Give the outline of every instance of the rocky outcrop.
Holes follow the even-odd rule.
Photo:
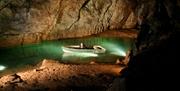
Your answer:
[[[1,44],[5,43],[20,44],[36,42],[43,40],[57,39],[61,38],[80,37],[84,36],[98,33],[106,30],[130,28],[136,28],[137,19],[136,17],[130,8],[129,5],[124,2],[124,0],[1,0],[0,3],[0,42]]]
[[[179,50],[180,50],[178,41],[179,41],[180,30],[179,26],[180,22],[179,20],[180,12],[179,0],[136,0],[137,1],[136,3],[137,7],[133,7],[136,9],[135,14],[139,15],[138,16],[138,21],[140,25],[139,30],[140,28],[140,30],[136,43],[137,50],[135,50],[131,52],[132,54],[128,65],[128,69],[124,72],[124,76],[126,87],[126,91],[149,91],[170,90],[176,90],[180,88],[177,85],[178,73],[177,73],[179,69],[178,60],[180,60],[179,55]],[[129,2],[127,3],[135,3],[134,0],[128,0]]]
[[[138,16],[139,32],[136,42],[136,49],[132,50],[130,56],[130,60],[128,64],[128,68],[123,71],[123,75],[119,78],[115,79],[112,86],[109,90],[112,91],[150,91],[169,90],[173,91],[174,90],[179,90],[179,87],[177,85],[179,77],[178,73],[179,69],[178,60],[180,60],[179,55],[180,50],[179,46],[180,46],[178,42],[180,37],[180,30],[179,23],[180,25],[180,20],[178,16],[180,16],[180,9],[179,0],[126,0],[126,3],[129,3],[135,14],[136,15]]]
[[[180,22],[180,17],[179,19],[180,11],[179,0],[127,0],[126,3],[129,3],[134,12],[134,13],[137,17],[138,22],[139,26],[139,31],[140,31],[137,38],[137,42],[136,45],[139,51],[140,50],[145,49],[149,47],[157,44],[162,40],[163,40],[167,39],[170,35],[172,33],[175,31],[179,31],[180,30],[179,26]]]
[[[42,63],[41,66],[29,71],[21,72],[11,75],[7,75],[0,78],[0,90],[3,91],[13,91],[37,91],[35,90],[42,91],[60,91],[58,90],[65,91],[69,91],[74,90],[76,91],[76,88],[78,88],[78,91],[82,88],[83,91],[89,91],[93,90],[98,91],[105,91],[109,85],[113,81],[114,77],[116,77],[120,75],[120,71],[126,67],[118,65],[94,64],[77,65],[73,64],[65,64],[59,63],[55,61],[45,59]]]

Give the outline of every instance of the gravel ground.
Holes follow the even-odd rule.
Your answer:
[[[120,75],[120,71],[125,67],[123,66],[118,65],[102,64],[81,64],[77,65],[73,64],[63,64],[56,61],[44,59],[39,67],[29,70],[23,72],[19,72],[14,74],[10,74],[5,76],[0,77],[0,91],[96,91],[105,91],[113,81],[114,79]]]

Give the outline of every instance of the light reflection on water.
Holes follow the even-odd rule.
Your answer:
[[[95,61],[101,63],[113,63],[115,62],[117,58],[121,58],[126,55],[126,52],[132,47],[132,43],[133,44],[131,39],[113,38],[92,37],[89,37],[87,38],[67,39],[62,40],[50,41],[45,41],[41,43],[28,45],[14,47],[8,48],[0,48],[0,72],[7,69],[19,68],[24,66],[27,65],[34,65],[38,63],[44,59],[51,59],[58,60],[65,63],[90,63],[90,61]],[[78,54],[67,54],[63,53],[62,49],[60,48],[64,45],[79,45],[81,42],[85,44],[87,46],[100,45],[104,47],[107,51],[105,54],[86,54],[82,53]]]
[[[2,65],[0,65],[0,71],[2,71],[6,69],[6,67]]]

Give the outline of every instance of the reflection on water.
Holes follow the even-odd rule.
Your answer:
[[[0,71],[2,71],[6,69],[6,67],[2,65],[0,65]]]
[[[8,48],[0,48],[0,72],[7,69],[18,68],[23,67],[26,65],[34,65],[38,63],[44,59],[51,59],[58,60],[65,63],[90,63],[90,61],[93,61],[101,63],[113,63],[115,62],[117,58],[123,58],[123,56],[125,56],[127,51],[132,47],[132,41],[131,39],[113,38],[92,37],[89,37],[87,38],[67,39],[62,40],[50,41],[44,41],[41,43],[37,44],[33,44],[29,45],[19,46]],[[61,47],[67,45],[79,45],[81,42],[85,44],[87,46],[100,45],[106,49],[106,53],[102,54],[96,54],[92,53],[92,54],[81,53],[71,54],[63,53]]]

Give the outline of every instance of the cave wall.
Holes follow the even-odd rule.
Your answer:
[[[136,16],[137,16],[138,27],[139,33],[137,38],[136,45],[137,49],[140,51],[144,49],[148,49],[148,48],[157,44],[163,40],[166,40],[169,36],[170,38],[171,34],[177,32],[175,31],[180,31],[180,0],[127,0],[126,3],[130,5],[130,7],[133,11],[135,15]]]
[[[49,40],[63,38],[67,38],[80,37],[98,33],[102,32],[106,30],[115,30],[126,29],[139,28],[139,30],[148,30],[149,34],[139,34],[140,36],[137,40],[141,42],[139,45],[147,46],[147,43],[157,39],[161,39],[164,37],[157,37],[162,35],[166,32],[170,30],[169,24],[170,25],[174,26],[179,29],[180,24],[179,22],[180,0],[1,0],[0,3],[0,46],[13,45],[21,45],[27,43],[31,43],[38,42],[42,40]],[[143,29],[142,28],[145,24],[146,22],[147,27]],[[148,37],[142,39],[141,35]]]
[[[124,1],[126,0],[1,0],[0,3],[0,42],[1,46],[29,43],[38,42],[42,40],[49,40],[54,39],[65,38],[80,37],[98,33],[106,30],[123,29],[128,29],[135,28],[137,23],[137,18],[134,13],[130,7],[131,6]]]
[[[124,74],[126,80],[125,85],[126,83],[126,91],[155,91],[166,90],[173,91],[179,89],[177,85],[177,80],[179,77],[177,72],[179,71],[179,66],[178,61],[180,60],[179,55],[180,46],[178,42],[179,41],[180,29],[180,0],[128,0],[128,3],[134,3],[135,5],[136,6],[132,6],[134,10],[135,15],[139,16],[138,17],[139,29],[139,33],[137,38],[136,43],[137,50],[131,51],[130,61],[129,62],[128,67]]]

